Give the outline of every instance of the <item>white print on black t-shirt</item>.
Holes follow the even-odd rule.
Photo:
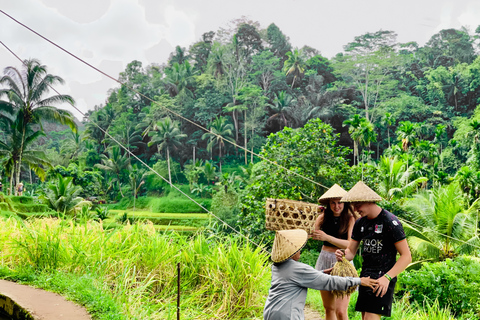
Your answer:
[[[382,250],[383,246],[382,241],[381,239],[364,239],[364,247],[363,252],[368,253],[378,253]]]
[[[382,233],[383,228],[383,224],[379,224],[381,225],[375,225],[375,233]]]

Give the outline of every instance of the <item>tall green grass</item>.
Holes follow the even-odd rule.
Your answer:
[[[125,319],[176,319],[177,273],[177,263],[181,264],[181,307],[182,319],[253,319],[261,316],[270,280],[269,268],[266,264],[267,255],[258,248],[254,248],[238,240],[209,238],[199,235],[192,239],[174,234],[158,234],[152,224],[137,224],[110,231],[104,229],[101,222],[88,222],[82,225],[76,225],[72,221],[53,219],[40,219],[22,222],[14,219],[0,220],[0,265],[3,270],[11,270],[10,274],[27,274],[34,269],[34,278],[47,273],[46,279],[55,279],[54,274],[66,274],[92,278],[97,290],[111,296]],[[81,298],[75,298],[92,310],[102,309],[94,304],[95,298],[85,301]],[[95,319],[103,319],[100,312],[93,312]],[[47,280],[44,287],[49,288]]]

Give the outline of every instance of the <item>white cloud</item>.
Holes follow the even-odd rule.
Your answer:
[[[192,44],[195,40],[195,26],[191,19],[185,12],[178,10],[174,6],[170,5],[166,7],[164,15],[165,15],[165,20],[167,24],[167,40],[173,45],[188,46]]]

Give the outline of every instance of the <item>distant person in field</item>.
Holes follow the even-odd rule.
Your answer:
[[[1,181],[0,182],[0,192],[3,192],[3,185]]]
[[[319,215],[314,224],[315,230],[312,236],[313,239],[323,241],[323,244],[316,264],[315,269],[319,271],[332,268],[337,261],[335,253],[336,249],[346,249],[349,243],[356,218],[349,203],[340,202],[341,198],[348,193],[336,183],[319,198],[319,202],[326,207],[324,213]],[[320,291],[325,312],[325,320],[343,320],[348,319],[348,308],[350,296],[335,298],[331,291],[322,290]]]
[[[17,186],[17,192],[18,196],[22,196],[23,195],[24,187],[23,183],[21,181]]]
[[[264,320],[304,320],[304,309],[308,288],[319,290],[345,290],[352,286],[361,285],[373,288],[377,281],[367,277],[359,278],[331,276],[327,274],[331,271],[331,268],[323,272],[316,270],[310,266],[299,262],[301,250],[308,240],[308,236],[307,231],[300,229],[276,231],[271,257],[273,264],[271,285],[264,310]]]
[[[373,289],[368,287],[360,287],[355,310],[362,312],[362,320],[380,320],[382,315],[390,318],[395,285],[397,280],[397,275],[403,271],[410,263],[412,258],[403,227],[396,216],[375,204],[383,199],[360,180],[340,201],[352,203],[354,208],[361,216],[355,223],[349,244],[345,252],[337,250],[335,254],[340,261],[344,254],[347,260],[352,260],[361,242],[363,241],[362,252],[363,259],[361,276],[378,279],[378,283]],[[400,257],[396,259],[398,252]]]

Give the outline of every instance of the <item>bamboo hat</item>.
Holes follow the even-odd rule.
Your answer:
[[[344,189],[337,184],[334,184],[331,188],[326,191],[318,200],[320,203],[326,202],[331,199],[340,199],[346,195],[348,193]]]
[[[355,184],[355,186],[350,190],[342,197],[341,202],[377,202],[383,199],[374,191],[361,181],[360,181]]]
[[[306,231],[302,229],[294,229],[290,230],[280,230],[276,232],[271,255],[271,258],[274,263],[278,263],[283,262],[287,260],[304,247],[308,239],[308,235]]]

